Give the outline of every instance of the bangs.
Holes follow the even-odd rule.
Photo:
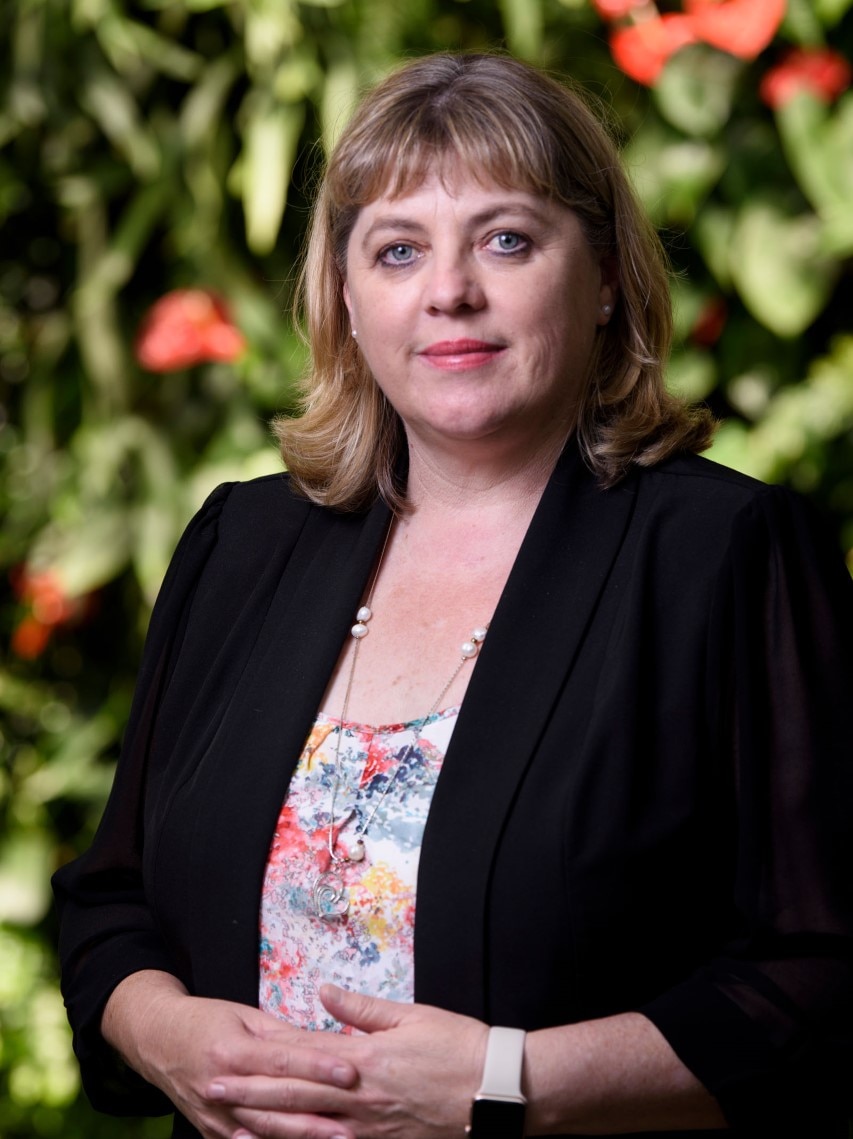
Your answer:
[[[437,175],[445,187],[462,173],[482,185],[492,185],[554,197],[556,170],[547,146],[549,141],[533,123],[518,122],[518,116],[483,105],[471,109],[455,98],[422,106],[404,119],[385,121],[381,130],[372,130],[370,140],[351,140],[338,151],[337,159],[327,173],[327,183],[332,201],[340,210],[359,209],[381,197],[400,197],[417,189],[430,176]]]
[[[445,189],[451,189],[460,178],[469,178],[483,188],[496,185],[502,189],[551,195],[548,183],[537,179],[529,166],[515,166],[492,148],[485,149],[482,155],[473,154],[470,146],[458,148],[450,144],[441,149],[421,142],[415,147],[390,153],[385,164],[379,163],[367,170],[356,195],[352,193],[354,186],[350,183],[347,206],[361,208],[382,197],[394,199],[415,192],[430,178],[437,177]]]

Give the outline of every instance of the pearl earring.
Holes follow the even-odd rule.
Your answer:
[[[608,304],[602,305],[602,311],[604,315],[609,316],[613,310],[612,305]]]
[[[357,338],[357,329],[353,328],[351,333],[353,338]]]

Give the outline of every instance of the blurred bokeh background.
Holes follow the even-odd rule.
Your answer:
[[[267,420],[289,404],[305,357],[289,312],[295,267],[322,152],[343,128],[356,93],[403,58],[438,49],[504,49],[573,77],[603,107],[672,259],[679,340],[670,371],[671,386],[708,403],[724,421],[712,457],[766,480],[785,482],[812,496],[831,519],[853,569],[853,95],[853,0],[250,0],[0,0],[0,971],[0,1135],[8,1139],[165,1135],[165,1121],[116,1121],[94,1115],[82,1098],[57,983],[48,875],[89,841],[109,786],[149,612],[172,548],[192,511],[218,482],[279,469]]]

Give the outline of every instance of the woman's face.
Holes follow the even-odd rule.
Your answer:
[[[361,209],[348,244],[344,295],[360,348],[377,382],[404,422],[409,437],[429,441],[507,440],[536,446],[565,436],[573,425],[597,328],[609,319],[602,306],[615,304],[616,282],[590,248],[575,213],[560,204],[531,193],[481,185],[468,174],[449,179],[432,175],[414,191],[395,198],[382,197]]]

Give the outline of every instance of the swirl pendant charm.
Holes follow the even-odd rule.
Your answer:
[[[313,886],[313,899],[317,916],[324,921],[333,921],[345,918],[349,910],[349,903],[346,888],[340,876],[332,870],[328,870],[321,873],[316,879]]]

